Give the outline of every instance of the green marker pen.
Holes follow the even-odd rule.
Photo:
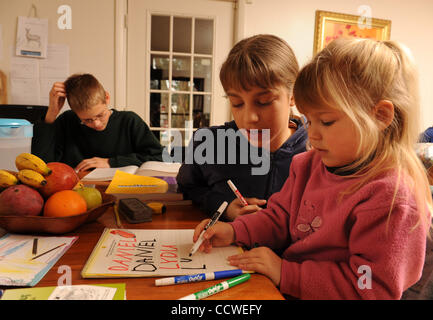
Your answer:
[[[198,300],[209,297],[210,296],[222,291],[226,290],[250,279],[251,276],[248,272],[247,274],[243,274],[241,275],[220,283],[198,292],[191,294],[179,299],[180,300]]]

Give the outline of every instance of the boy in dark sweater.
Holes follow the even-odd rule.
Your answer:
[[[34,135],[32,141],[32,152],[47,162],[57,161],[65,163],[79,171],[86,171],[93,168],[116,167],[131,165],[140,165],[146,161],[162,161],[162,147],[145,122],[136,113],[129,111],[118,111],[108,108],[110,97],[96,78],[88,73],[70,76],[64,83],[56,82],[50,91],[49,106],[44,122],[34,124]],[[65,103],[67,97],[71,109],[57,116]]]

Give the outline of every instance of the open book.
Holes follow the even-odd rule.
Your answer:
[[[82,278],[109,278],[132,277],[151,277],[185,275],[235,269],[235,267],[228,264],[227,257],[242,252],[241,248],[236,246],[214,247],[210,253],[196,252],[193,256],[188,256],[193,244],[193,229],[164,229],[160,230],[148,229],[110,229],[106,228],[81,272]]]
[[[81,179],[83,181],[110,181],[114,176],[116,171],[119,170],[128,173],[143,176],[163,176],[176,177],[180,167],[182,163],[175,163],[152,161],[148,161],[143,163],[140,167],[134,165],[116,168],[97,168]]]

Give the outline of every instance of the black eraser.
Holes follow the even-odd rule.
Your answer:
[[[118,208],[120,213],[124,216],[129,223],[135,223],[148,222],[152,221],[152,209],[140,200],[136,198],[129,198],[125,199],[120,199]]]

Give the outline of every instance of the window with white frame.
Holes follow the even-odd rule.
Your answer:
[[[214,19],[191,16],[184,16],[168,15],[152,13],[150,25],[150,51],[148,51],[148,58],[150,62],[148,88],[148,107],[151,131],[159,138],[162,145],[171,148],[171,137],[174,130],[182,134],[182,145],[186,147],[192,135],[192,131],[198,128],[209,126],[213,100],[212,87],[214,56]]]

